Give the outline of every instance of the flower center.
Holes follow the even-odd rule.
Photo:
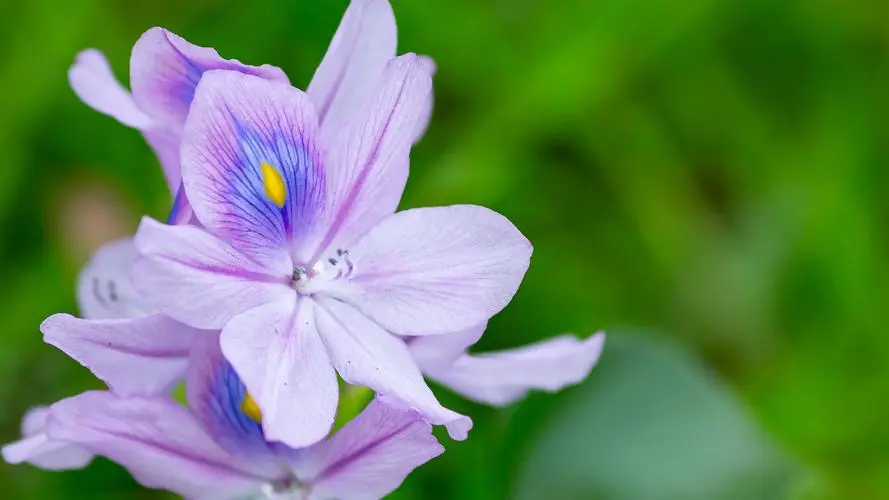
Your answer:
[[[289,477],[289,478],[262,485],[262,493],[266,499],[275,500],[301,500],[304,498],[303,491],[299,483],[295,478]]]
[[[318,260],[309,267],[295,265],[292,277],[292,286],[299,293],[303,295],[312,295],[326,291],[330,291],[334,288],[338,288],[353,274],[354,266],[347,250],[338,249],[328,257]]]

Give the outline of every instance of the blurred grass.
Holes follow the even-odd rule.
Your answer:
[[[889,311],[887,166],[889,162],[889,4],[876,1],[725,0],[395,1],[402,50],[431,54],[437,60],[436,110],[429,132],[412,154],[412,176],[403,206],[480,202],[509,216],[536,245],[533,265],[514,303],[494,321],[479,347],[489,349],[517,345],[565,331],[629,328],[656,331],[696,353],[741,401],[768,437],[814,477],[807,499],[889,499],[889,353]],[[38,322],[54,311],[74,311],[73,284],[78,268],[97,241],[134,228],[141,213],[163,216],[168,203],[157,163],[137,133],[89,110],[68,90],[65,71],[80,48],[101,48],[125,81],[130,47],[143,30],[158,24],[245,62],[278,64],[303,88],[321,57],[345,7],[345,0],[250,2],[193,1],[36,0],[0,3],[0,239],[0,271],[5,328],[0,356],[0,430],[5,441],[14,439],[24,410],[97,385],[83,369],[40,341]],[[533,441],[558,411],[571,411],[568,397],[536,395],[515,409],[497,412],[442,394],[443,401],[477,420],[472,437],[412,476],[397,498],[507,498]],[[84,472],[46,473],[25,467],[0,466],[0,490],[15,498],[158,498],[157,493],[143,492],[115,466],[102,462]],[[106,192],[99,209],[78,210],[80,198]],[[608,385],[609,379],[594,375],[585,390]]]

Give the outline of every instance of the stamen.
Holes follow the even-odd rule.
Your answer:
[[[273,166],[266,162],[262,162],[260,167],[266,196],[278,207],[282,208],[285,203],[287,194],[286,190],[286,186],[281,175]]]
[[[262,423],[262,414],[261,410],[258,405],[248,392],[245,397],[240,406],[241,411],[246,415],[252,420],[257,423]]]

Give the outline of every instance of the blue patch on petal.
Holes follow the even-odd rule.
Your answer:
[[[237,175],[232,180],[232,184],[240,195],[233,200],[241,210],[262,213],[269,226],[277,226],[281,223],[284,233],[292,237],[299,232],[300,228],[307,227],[311,222],[305,219],[314,215],[311,200],[318,198],[318,193],[309,192],[321,185],[318,178],[313,160],[305,144],[297,137],[286,137],[277,131],[268,130],[260,132],[251,129],[233,117],[240,148],[238,161],[249,175]],[[268,196],[261,169],[263,164],[269,165],[279,173],[284,185],[284,198],[281,206]]]
[[[247,390],[229,363],[224,362],[214,376],[209,393],[205,395],[205,422],[216,441],[233,454],[243,455],[270,454],[269,444],[265,440],[261,424],[254,420],[241,409],[243,403],[247,397]]]

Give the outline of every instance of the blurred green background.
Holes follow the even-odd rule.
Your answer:
[[[466,443],[445,442],[448,453],[415,472],[393,498],[603,500],[889,499],[889,247],[887,179],[889,148],[889,4],[875,0],[394,0],[401,50],[429,54],[438,62],[435,114],[425,139],[415,148],[405,206],[478,202],[508,215],[536,246],[531,269],[513,304],[495,318],[479,350],[515,346],[563,332],[589,333],[604,327],[610,334],[603,360],[586,383],[556,395],[536,394],[506,411],[477,406],[437,388],[444,404],[473,416],[477,425]],[[27,408],[100,386],[86,370],[42,342],[37,326],[50,313],[75,310],[73,288],[77,272],[93,248],[108,239],[133,232],[142,213],[163,218],[170,204],[156,160],[138,133],[80,104],[67,84],[66,71],[78,50],[92,46],[105,52],[125,82],[131,45],[149,26],[162,25],[197,44],[215,47],[226,57],[281,66],[297,87],[305,87],[346,7],[346,0],[194,1],[33,0],[0,2],[0,260],[3,329],[0,363],[0,440],[17,440],[19,420]],[[168,498],[167,494],[143,490],[115,465],[100,459],[84,471],[53,473],[0,463],[0,490],[5,498]]]

